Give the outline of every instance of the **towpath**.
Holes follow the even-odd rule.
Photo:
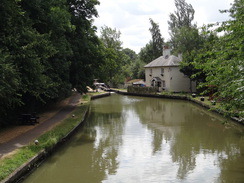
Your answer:
[[[24,126],[13,128],[9,130],[0,136],[1,141],[0,142],[0,158],[1,158],[13,152],[17,149],[30,143],[34,141],[34,140],[45,132],[49,130],[64,119],[65,119],[67,115],[71,113],[75,108],[79,102],[81,97],[79,93],[75,93],[68,99],[69,100],[63,103],[66,104],[60,107],[61,108],[54,109],[54,110],[50,116],[49,114],[47,119],[45,119],[45,115],[41,116],[40,123],[34,126]],[[4,138],[5,135],[5,137],[10,136],[14,136],[14,138]],[[23,131],[21,132],[19,134],[19,131]]]

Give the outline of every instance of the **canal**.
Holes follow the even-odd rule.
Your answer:
[[[94,183],[169,183],[193,183],[197,182],[201,183],[244,182],[244,130],[243,126],[231,122],[226,125],[221,124],[224,119],[220,116],[206,110],[199,106],[187,101],[152,98],[127,96],[112,94],[112,96],[94,100],[91,104],[91,112],[84,126],[68,143],[46,161],[23,182],[26,183]]]

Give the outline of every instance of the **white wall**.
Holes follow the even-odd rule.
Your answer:
[[[191,92],[190,83],[190,79],[181,72],[179,71],[179,67],[171,67],[170,78],[170,89],[175,92],[183,92],[181,91],[187,92]]]
[[[179,71],[179,67],[177,66],[175,67],[164,67],[164,73],[162,77],[161,74],[161,67],[151,68],[145,68],[146,86],[151,86],[151,80],[155,77],[159,77],[160,79],[165,81],[165,91],[178,92],[191,92],[190,81],[190,79],[182,73]],[[196,90],[196,83],[194,82],[192,82],[192,92],[195,92]],[[151,74],[150,70],[152,69],[152,74]],[[160,88],[160,91],[162,91],[162,88]],[[163,85],[160,86],[163,87]]]

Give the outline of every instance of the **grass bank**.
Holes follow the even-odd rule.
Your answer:
[[[40,136],[37,140],[40,142],[36,146],[34,142],[32,142],[28,145],[21,148],[17,150],[12,154],[7,156],[4,158],[0,159],[0,181],[2,181],[9,176],[20,167],[31,159],[39,154],[39,153],[44,151],[44,152],[48,149],[50,149],[69,134],[73,129],[79,125],[84,118],[87,110],[89,109],[90,96],[86,95],[82,95],[82,104],[78,104],[74,111],[70,114],[61,122],[55,127],[46,133]]]

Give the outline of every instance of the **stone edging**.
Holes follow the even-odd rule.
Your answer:
[[[91,100],[104,97],[109,96],[110,96],[110,92],[106,93],[100,94],[99,95],[95,95],[91,96]]]

